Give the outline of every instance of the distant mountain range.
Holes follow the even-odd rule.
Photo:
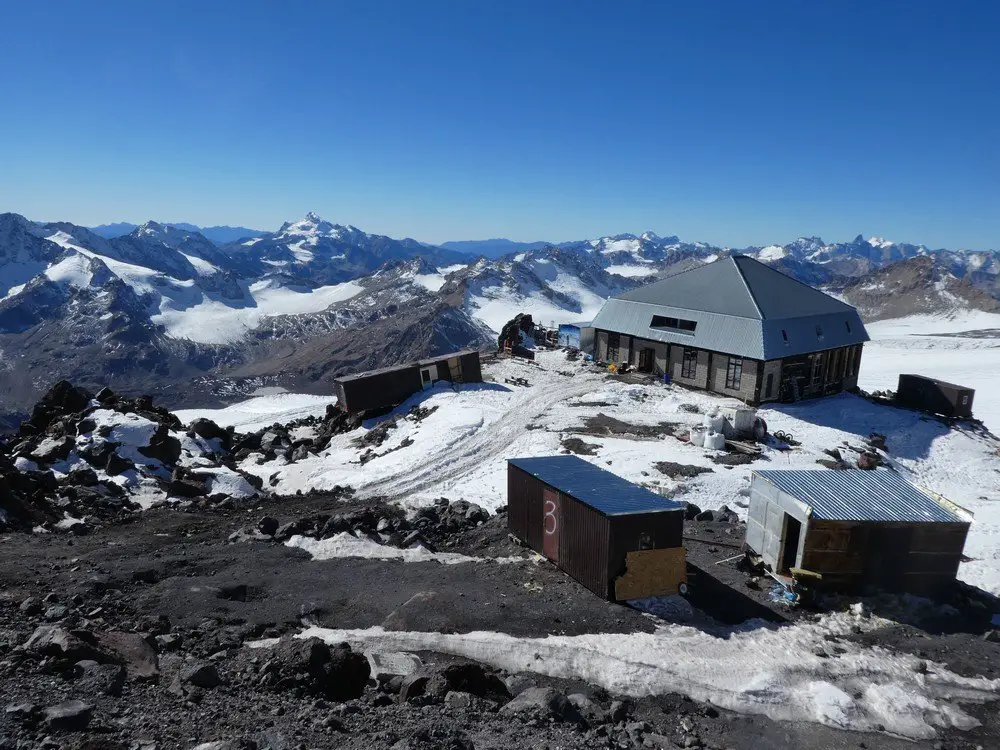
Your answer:
[[[441,242],[440,247],[460,252],[474,256],[495,259],[508,254],[541,249],[554,244],[542,241],[530,242],[518,242],[503,238],[496,239]]]
[[[245,227],[224,225],[203,227],[184,222],[163,222],[164,225],[191,232],[196,232],[217,244],[225,244],[248,238],[258,237],[267,233],[262,230],[251,229]],[[123,222],[119,222],[89,227],[93,233],[107,239],[114,238],[129,234],[137,229],[139,225]]]
[[[868,321],[920,312],[950,314],[970,309],[1000,311],[1000,253],[940,250],[860,236],[847,243],[827,243],[813,236],[784,245],[730,249],[648,233],[616,235],[555,245],[489,240],[493,252],[510,250],[495,258],[468,254],[476,242],[429,246],[411,239],[395,239],[332,223],[312,213],[272,231],[226,243],[179,225],[148,222],[111,238],[66,222],[36,223],[11,213],[0,215],[0,410],[0,418],[16,419],[54,381],[64,376],[90,388],[108,384],[121,392],[152,393],[170,407],[216,403],[269,384],[329,394],[335,375],[467,347],[489,346],[504,323],[523,310],[545,325],[593,318],[607,297],[733,252],[749,255],[807,283],[822,287],[856,305]]]

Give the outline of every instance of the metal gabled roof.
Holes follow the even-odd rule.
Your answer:
[[[769,483],[808,506],[812,517],[822,520],[888,522],[921,522],[964,523],[966,519],[961,518],[929,495],[890,470],[763,470],[754,472],[753,476]]]
[[[508,463],[535,477],[562,493],[572,497],[606,515],[619,515],[671,511],[683,511],[687,504],[667,499],[573,455],[557,455],[553,456],[508,459]]]
[[[692,268],[619,295],[615,299],[680,308],[686,310],[707,312],[724,315],[761,320],[761,314],[737,264],[731,256],[713,262]]]
[[[607,301],[593,321],[593,328],[612,331],[649,340],[684,345],[756,359],[766,359],[761,321],[743,317],[725,315],[662,305],[634,302],[617,298],[612,298]],[[684,318],[697,322],[696,331],[692,334],[649,326],[654,315]]]
[[[867,342],[869,336],[855,308],[746,256],[731,256],[669,277],[608,300],[593,321],[593,327],[650,340],[683,345],[759,360],[772,360]],[[696,321],[696,329],[692,334],[651,327],[653,314]]]

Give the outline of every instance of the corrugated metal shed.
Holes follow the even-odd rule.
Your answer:
[[[663,511],[676,511],[686,507],[684,503],[669,500],[646,489],[633,484],[576,456],[562,455],[556,456],[508,459],[510,464],[567,494],[606,515],[612,516]]]
[[[812,517],[823,520],[893,522],[929,522],[960,523],[964,521],[921,490],[903,479],[896,472],[885,470],[868,471],[862,470],[762,470],[753,474],[809,506]]]
[[[853,307],[746,256],[732,256],[681,273],[625,293],[607,301],[592,323],[593,327],[651,340],[683,345],[761,360],[777,359],[867,342],[869,337],[857,312]],[[650,327],[653,314],[693,320],[698,324],[693,334]]]

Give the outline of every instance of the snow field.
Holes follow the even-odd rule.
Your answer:
[[[396,497],[404,507],[415,509],[441,497],[470,500],[492,511],[506,503],[506,459],[514,457],[562,453],[561,440],[574,436],[596,446],[596,455],[582,458],[656,492],[712,509],[727,505],[745,518],[750,475],[755,468],[816,468],[824,450],[845,443],[859,447],[870,432],[887,434],[890,461],[910,481],[939,493],[976,514],[965,552],[974,559],[960,566],[960,579],[1000,595],[1000,459],[997,442],[981,435],[948,429],[941,422],[910,411],[878,405],[847,395],[759,409],[771,432],[784,430],[803,444],[792,451],[766,450],[763,459],[748,465],[729,468],[712,463],[714,453],[668,437],[644,440],[627,437],[578,434],[586,419],[602,413],[633,425],[700,424],[706,411],[739,402],[712,394],[663,385],[634,385],[612,380],[595,368],[567,362],[562,352],[538,352],[539,368],[516,360],[503,360],[485,370],[496,382],[453,389],[446,383],[413,397],[394,412],[402,416],[414,405],[439,408],[419,423],[401,418],[373,459],[361,466],[353,434],[337,435],[325,452],[289,465],[280,460],[258,465],[251,457],[241,468],[266,479],[277,471],[276,490],[284,494],[349,484],[362,495]],[[672,480],[654,468],[660,460],[709,468],[713,471],[692,479]],[[503,383],[507,377],[526,377],[533,386],[524,388]],[[268,423],[284,420],[278,413],[268,414]],[[694,405],[701,413],[688,413],[680,405]],[[212,413],[188,410],[184,418]],[[415,444],[400,449],[405,438]]]
[[[178,410],[174,412],[183,423],[188,424],[196,418],[209,418],[221,427],[233,427],[242,432],[251,432],[271,426],[277,422],[285,423],[312,416],[322,416],[325,412],[326,406],[336,402],[336,396],[327,396],[303,394],[280,393],[271,395],[255,397],[243,402],[219,409],[190,409]]]
[[[405,562],[435,562],[443,564],[457,564],[475,562],[492,562],[500,564],[516,562],[526,562],[533,558],[519,557],[491,558],[472,557],[456,553],[447,553],[433,552],[426,547],[400,548],[384,545],[370,539],[357,537],[347,532],[343,532],[321,540],[295,535],[285,545],[306,550],[315,560],[323,560],[341,558],[358,558],[388,560],[399,560]]]
[[[847,635],[856,624],[870,629],[886,623],[837,613],[792,626],[772,628],[755,623],[716,635],[684,625],[664,625],[654,633],[610,634],[521,638],[493,632],[446,634],[426,632],[392,632],[376,627],[358,631],[309,627],[299,637],[319,637],[330,643],[346,641],[367,652],[434,651],[472,659],[512,672],[532,672],[555,677],[586,680],[616,693],[635,697],[677,692],[740,713],[763,714],[778,720],[817,722],[845,729],[886,732],[912,738],[932,738],[940,727],[972,728],[979,723],[961,710],[957,704],[994,701],[1000,689],[1000,680],[962,677],[934,664],[923,675],[916,657],[839,641],[843,653],[816,651],[829,645],[825,638]]]

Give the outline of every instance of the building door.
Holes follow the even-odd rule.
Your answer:
[[[642,348],[639,353],[637,369],[641,372],[652,372],[654,357],[654,350],[651,348]]]
[[[560,506],[558,492],[545,488],[543,492],[543,554],[552,561],[558,562],[559,556]]]
[[[787,573],[790,568],[796,566],[796,562],[801,531],[801,523],[796,519],[786,514],[785,519],[785,529],[783,537],[783,543],[780,573]]]
[[[768,373],[766,380],[765,393],[765,398],[770,398],[773,394],[774,373]]]

